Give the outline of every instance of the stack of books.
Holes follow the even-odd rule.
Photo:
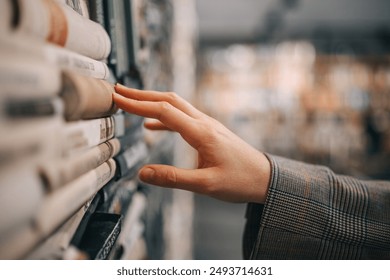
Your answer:
[[[0,259],[58,259],[71,258],[102,259],[109,257],[121,230],[122,221],[126,221],[127,211],[140,212],[130,207],[133,194],[137,193],[138,209],[143,209],[145,201],[137,190],[135,175],[138,167],[148,159],[148,148],[142,138],[142,118],[118,110],[113,102],[112,95],[118,77],[110,62],[113,46],[105,26],[95,20],[103,15],[95,12],[105,7],[104,1],[62,0],[19,0],[15,1],[0,1],[0,201]],[[94,8],[95,21],[90,16],[91,4]],[[126,197],[127,201],[117,202],[121,197]]]

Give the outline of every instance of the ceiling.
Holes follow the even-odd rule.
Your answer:
[[[295,38],[306,38],[320,43],[330,39],[343,40],[352,44],[369,45],[379,45],[383,48],[390,49],[390,0],[210,0],[196,0],[199,28],[199,37],[201,44],[222,44],[238,42],[269,42]]]

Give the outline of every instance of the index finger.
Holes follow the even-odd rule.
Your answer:
[[[115,91],[121,95],[129,98],[142,101],[167,102],[188,115],[194,118],[201,118],[204,114],[200,111],[194,107],[188,102],[180,96],[172,92],[167,92],[149,91],[136,89],[127,87],[120,84],[115,84]]]
[[[113,99],[117,106],[127,112],[149,118],[153,118],[158,120],[171,130],[180,133],[181,135],[191,146],[196,147],[201,143],[201,134],[197,132],[199,131],[198,121],[166,102],[140,101],[127,98],[113,92]]]

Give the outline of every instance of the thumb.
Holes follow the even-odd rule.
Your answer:
[[[140,169],[139,174],[139,178],[144,182],[150,184],[164,187],[181,189],[190,191],[198,193],[207,193],[207,183],[206,178],[210,177],[210,175],[206,173],[208,169],[197,169],[191,170],[178,168],[173,166],[163,165],[157,165],[147,165]]]

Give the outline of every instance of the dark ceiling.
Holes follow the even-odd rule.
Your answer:
[[[199,37],[201,45],[227,44],[241,42],[277,42],[289,39],[304,39],[311,40],[318,48],[326,50],[328,44],[336,42],[341,45],[349,46],[355,50],[363,52],[388,52],[390,48],[390,0],[196,0],[199,26]]]

